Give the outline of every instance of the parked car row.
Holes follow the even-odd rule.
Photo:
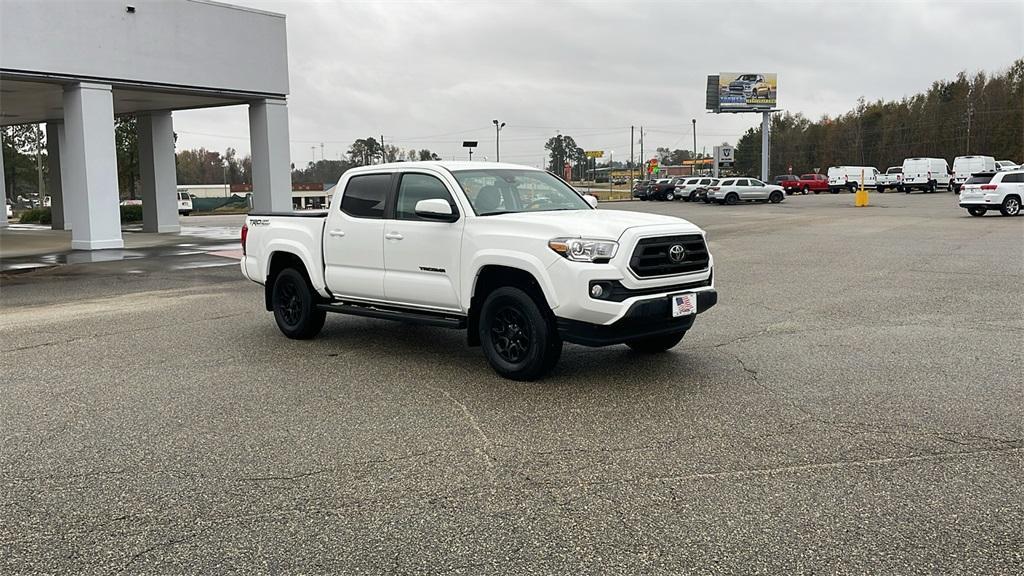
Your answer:
[[[807,174],[798,177],[792,174],[776,176],[775,184],[782,186],[789,193],[806,193],[812,191],[816,193],[826,190],[834,194],[844,191],[853,192],[862,187],[884,193],[888,189],[909,193],[915,190],[930,193],[945,189],[958,193],[971,174],[982,172],[998,172],[1020,169],[1019,165],[1009,160],[996,160],[990,156],[970,155],[955,158],[951,169],[945,159],[925,157],[906,158],[901,165],[889,167],[884,173],[871,166],[836,166],[828,168],[827,175]]]

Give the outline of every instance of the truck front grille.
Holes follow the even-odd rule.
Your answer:
[[[636,245],[629,264],[631,270],[639,277],[652,277],[683,274],[698,272],[708,269],[709,263],[709,256],[703,236],[699,234],[688,234],[686,235],[646,238],[640,240]],[[678,259],[673,258],[671,253],[674,246],[681,246],[683,251],[682,257]]]

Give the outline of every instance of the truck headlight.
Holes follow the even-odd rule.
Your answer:
[[[614,241],[579,238],[557,238],[549,241],[549,246],[553,251],[570,260],[597,263],[606,262],[613,258],[617,250],[618,244]]]

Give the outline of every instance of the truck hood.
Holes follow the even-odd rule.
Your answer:
[[[550,236],[583,237],[598,239],[618,240],[627,230],[640,227],[648,227],[660,233],[702,233],[701,229],[687,220],[669,216],[655,214],[618,210],[599,209],[595,210],[545,211],[522,213],[514,213],[481,217],[513,223],[521,223],[524,228],[535,230],[546,228]]]

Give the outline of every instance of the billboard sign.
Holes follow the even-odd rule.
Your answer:
[[[598,158],[603,158],[604,154],[604,150],[598,150],[594,151],[584,151],[587,158],[595,159]]]
[[[761,111],[773,109],[777,106],[777,73],[720,73],[718,77],[718,109],[723,112]]]

